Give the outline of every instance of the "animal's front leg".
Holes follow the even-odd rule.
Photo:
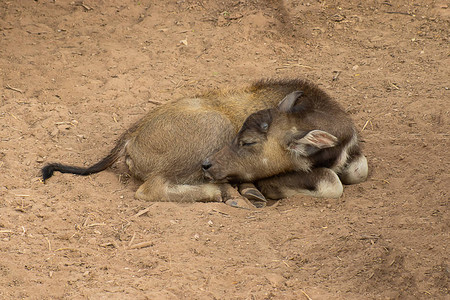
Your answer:
[[[233,207],[247,209],[254,209],[257,207],[253,201],[249,201],[249,199],[241,194],[240,191],[237,190],[229,184],[227,183],[222,183],[224,184],[219,184],[220,187],[222,192],[222,196],[223,202],[224,202],[228,205]]]
[[[206,183],[196,185],[180,184],[175,184],[163,179],[162,177],[153,177],[148,179],[140,186],[135,195],[137,199],[148,201],[159,202],[224,202],[228,205],[239,208],[252,209],[256,207],[245,198],[241,196],[237,190],[227,183],[222,184]]]
[[[147,179],[138,189],[135,195],[136,198],[141,200],[159,202],[157,201],[166,202],[222,202],[222,190],[219,185],[210,183],[194,185],[172,183],[164,179],[165,178],[155,176]]]

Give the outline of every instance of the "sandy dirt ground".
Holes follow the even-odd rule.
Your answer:
[[[450,230],[449,193],[450,8],[447,1],[360,1],[314,0],[302,1],[224,0],[220,1],[56,0],[22,1],[2,0],[0,4],[0,299],[402,299],[449,299],[450,264],[449,259]],[[209,89],[243,87],[260,78],[306,78],[318,84],[344,106],[360,129],[370,166],[370,178],[363,184],[346,186],[341,199],[317,199],[299,195],[258,210],[236,209],[221,203],[144,203],[133,198],[139,183],[128,177],[122,161],[106,171],[86,178],[58,173],[44,185],[39,178],[40,167],[51,161],[88,166],[105,156],[125,129],[154,107],[172,99],[192,95]]]

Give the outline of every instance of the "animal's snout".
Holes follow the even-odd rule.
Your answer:
[[[205,179],[207,179],[209,181],[214,181],[214,179],[213,177],[208,170],[212,167],[212,164],[209,159],[205,159],[207,160],[203,161],[202,166],[201,165]]]
[[[202,170],[205,171],[206,171],[211,168],[212,164],[209,159],[205,159],[207,160],[203,161],[202,166]]]
[[[229,147],[225,147],[220,150],[212,155],[204,159],[201,165],[202,170],[204,178],[205,178],[212,182],[219,183],[223,183],[229,181],[229,172],[227,171],[229,166],[228,162],[231,160],[228,153],[229,151]]]

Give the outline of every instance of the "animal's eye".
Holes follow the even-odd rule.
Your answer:
[[[240,144],[241,146],[246,147],[251,146],[256,144],[256,141],[241,141]]]

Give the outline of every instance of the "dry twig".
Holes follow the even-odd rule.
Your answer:
[[[370,119],[368,120],[367,120],[363,127],[361,131],[364,131],[368,124],[370,123],[372,127],[373,130],[373,125],[371,121],[371,119]]]
[[[314,67],[309,66],[296,63],[297,64],[293,64],[287,63],[288,64],[284,64],[281,66],[276,68],[276,70],[284,69],[292,67],[300,67],[310,69],[314,69]]]
[[[88,215],[83,223],[82,227],[86,227],[87,226],[88,218],[89,220],[89,215]]]
[[[48,244],[48,250],[51,251],[53,251],[51,249],[51,245],[50,241],[46,236],[46,240]]]
[[[129,246],[129,249],[139,249],[148,247],[153,246],[153,242],[149,241],[145,241],[147,242],[143,242],[135,244],[131,246]]]
[[[136,233],[134,232],[132,237],[130,241],[129,242],[128,247],[132,247],[130,246],[132,245],[136,235]]]
[[[301,291],[305,296],[308,300],[312,300],[312,299],[302,288]]]
[[[10,90],[18,92],[22,94],[24,93],[23,91],[17,88],[11,87],[10,85],[6,85],[5,87],[6,89],[10,89]]]
[[[85,227],[103,226],[107,225],[104,223],[91,223],[93,224],[89,224]]]
[[[406,12],[402,12],[390,11],[386,11],[386,13],[391,14],[399,14],[413,16],[413,14]]]
[[[67,251],[65,250],[73,252],[80,251],[82,251],[78,249],[65,247],[66,248],[59,248],[55,250],[55,252],[60,251]]]
[[[146,213],[151,209],[149,208],[153,205],[151,205],[146,208],[142,210],[141,210],[132,217],[133,218],[137,218]]]
[[[358,238],[361,240],[369,240],[378,239],[382,236],[378,234],[370,234],[368,235],[362,235]]]
[[[226,216],[229,216],[229,214],[218,210],[216,209],[212,209],[212,211],[213,211]]]
[[[85,2],[81,1],[77,1],[73,3],[75,4],[74,5],[83,7],[86,11],[89,11],[94,9],[89,6],[83,3]]]

